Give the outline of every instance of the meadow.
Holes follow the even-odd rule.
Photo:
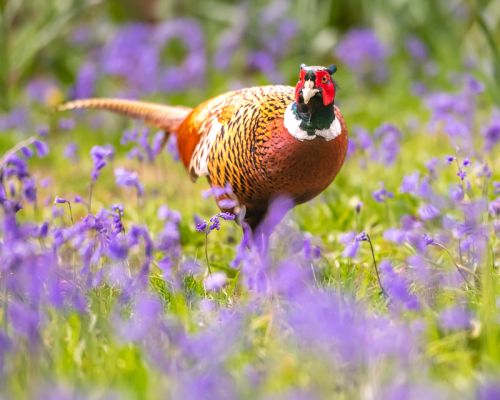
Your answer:
[[[99,2],[53,0],[41,9],[35,1],[0,0],[0,103],[1,204],[0,237],[0,399],[96,399],[317,399],[500,399],[500,75],[500,9],[496,1],[352,1],[160,2],[137,0]],[[295,84],[301,63],[338,66],[336,104],[341,108],[348,126],[350,143],[346,162],[333,184],[313,201],[289,210],[287,198],[277,200],[255,238],[219,210],[206,181],[191,182],[177,155],[174,136],[162,151],[162,134],[142,123],[102,112],[57,113],[53,109],[64,100],[89,97],[123,97],[190,106],[231,89],[262,84]]]

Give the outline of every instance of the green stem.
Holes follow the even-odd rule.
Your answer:
[[[374,267],[377,279],[379,285],[383,295],[386,297],[388,297],[386,292],[381,281],[375,256],[374,250],[370,236],[366,233],[367,241],[370,246],[372,257]]]
[[[10,98],[9,94],[10,84],[10,70],[9,47],[9,27],[7,15],[7,0],[0,0],[0,59],[2,60],[0,63],[0,107],[7,111],[10,106]]]
[[[211,269],[209,260],[208,249],[208,228],[207,226],[207,230],[205,233],[205,254],[209,275],[211,275]]]

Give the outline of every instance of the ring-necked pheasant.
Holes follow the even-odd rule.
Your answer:
[[[344,161],[348,145],[347,128],[340,110],[334,105],[336,85],[332,78],[337,67],[306,66],[301,64],[299,80],[295,87],[277,85],[254,87],[228,92],[204,102],[193,109],[177,106],[168,106],[138,101],[102,98],[77,100],[61,105],[59,111],[85,108],[104,109],[142,119],[148,123],[165,131],[167,138],[170,133],[176,133],[179,152],[183,163],[194,180],[201,176],[206,176],[212,186],[222,187],[229,183],[237,200],[245,211],[244,219],[254,230],[266,214],[270,201],[280,195],[288,195],[297,204],[308,201],[326,189],[338,173]]]

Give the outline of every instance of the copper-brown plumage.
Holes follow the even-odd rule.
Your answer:
[[[211,185],[223,186],[229,183],[239,203],[245,210],[245,219],[254,229],[266,213],[270,200],[280,195],[288,195],[297,204],[308,201],[323,191],[333,180],[341,168],[346,154],[348,142],[346,126],[339,109],[332,105],[341,128],[340,134],[331,141],[318,136],[312,140],[299,140],[290,134],[285,126],[284,117],[286,108],[297,99],[296,88],[275,85],[249,88],[229,92],[204,102],[193,109],[117,99],[98,99],[78,100],[64,104],[60,110],[87,108],[105,109],[142,119],[168,133],[176,132],[179,153],[182,161],[193,179],[206,175]]]

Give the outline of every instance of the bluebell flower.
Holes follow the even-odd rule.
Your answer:
[[[121,186],[130,187],[134,187],[136,190],[138,196],[144,196],[144,189],[142,184],[140,183],[139,178],[137,172],[129,171],[123,168],[117,168],[114,170],[116,183]]]
[[[349,31],[338,43],[335,49],[335,53],[349,69],[353,71],[359,80],[366,82],[373,82],[378,83],[384,81],[388,74],[386,61],[390,53],[388,48],[379,40],[374,31],[367,28],[360,29],[356,28]]]

